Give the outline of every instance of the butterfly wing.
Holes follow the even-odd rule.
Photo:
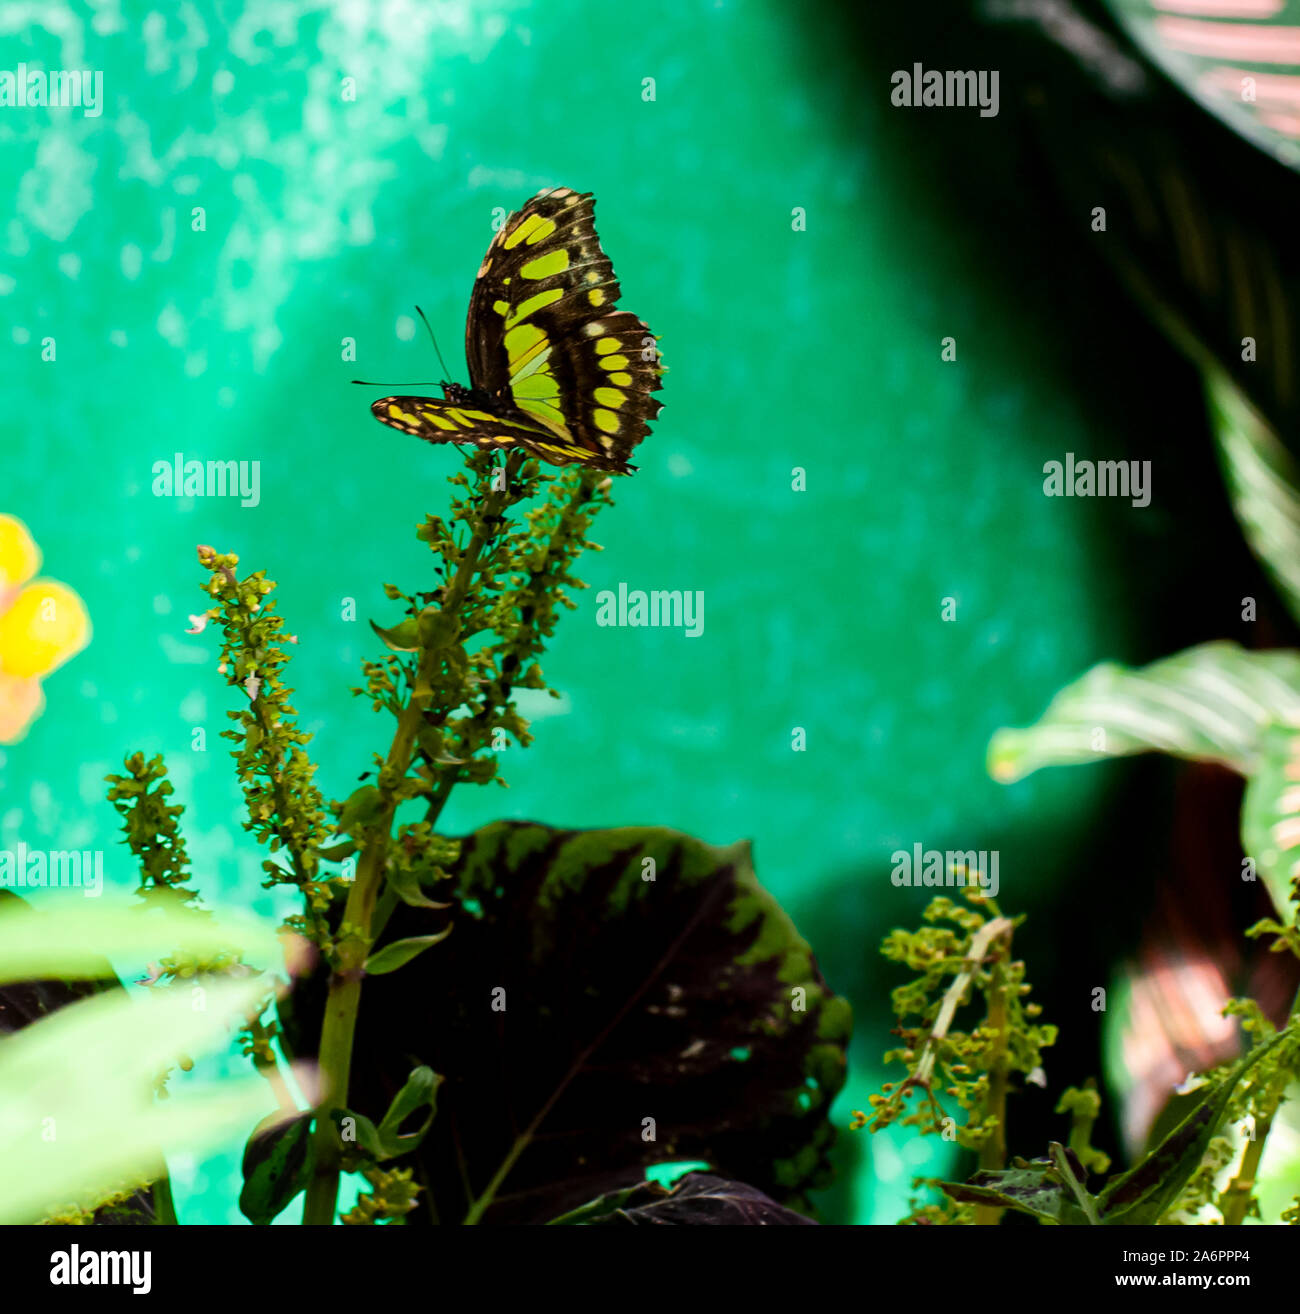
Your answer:
[[[626,472],[628,455],[646,436],[662,405],[649,394],[661,388],[662,369],[655,337],[637,316],[615,309],[620,289],[611,263],[601,248],[594,228],[594,196],[560,188],[540,192],[506,222],[491,244],[476,278],[468,315],[466,351],[472,386],[493,399],[496,409],[547,429],[564,453],[564,461]]]
[[[525,446],[544,459],[557,464],[565,463],[565,449],[545,427],[509,421],[483,410],[468,406],[458,406],[429,397],[415,396],[389,396],[371,403],[372,414],[384,424],[434,443],[472,443],[480,447],[497,449]]]

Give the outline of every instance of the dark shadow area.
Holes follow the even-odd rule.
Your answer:
[[[1143,156],[1164,142],[1181,165],[1200,163],[1199,142],[1211,182],[1225,167],[1290,188],[1295,181],[1146,69],[1149,95],[1124,104],[1100,95],[1090,74],[1031,23],[988,25],[967,5],[816,5],[798,56],[827,71],[817,85],[821,113],[862,126],[863,140],[888,142],[889,155],[906,159],[907,195],[879,197],[881,206],[905,206],[909,221],[933,237],[935,260],[959,273],[973,261],[980,267],[974,295],[1014,306],[1026,343],[1047,351],[1070,385],[1059,405],[1083,416],[1101,457],[1151,460],[1156,496],[1142,513],[1100,498],[1086,504],[1090,550],[1105,560],[1106,606],[1127,619],[1128,650],[1097,655],[1138,665],[1212,639],[1233,639],[1249,647],[1294,646],[1300,636],[1242,539],[1216,461],[1199,372],[1145,313],[1089,222],[1091,195],[1123,224],[1126,204],[1098,166],[1111,145]],[[1092,1011],[1092,990],[1111,986],[1119,966],[1144,954],[1208,949],[1220,959],[1235,993],[1260,992],[1260,954],[1241,933],[1269,909],[1263,889],[1240,882],[1239,779],[1215,768],[1143,758],[1070,771],[1104,771],[1107,781],[1068,842],[1026,826],[1007,834],[915,836],[928,847],[1000,850],[1003,872],[1037,872],[1037,881],[1004,882],[1003,912],[1029,916],[1015,943],[1046,1019],[1062,1027],[1058,1043],[1048,1054],[1048,1090],[1024,1089],[1012,1107],[1011,1147],[1031,1157],[1068,1133],[1068,1121],[1053,1111],[1061,1090],[1102,1074],[1103,1015]],[[817,895],[792,902],[791,912],[833,987],[856,1001],[854,1056],[875,1061],[893,1043],[889,991],[904,978],[878,956],[880,939],[891,926],[917,926],[929,892],[893,890],[887,864],[875,863],[819,882]],[[891,73],[919,63],[926,68],[1000,69],[1002,105],[996,118],[965,110],[896,108],[890,104]],[[828,1219],[847,1207],[848,1169],[867,1152],[865,1133],[841,1133],[840,1184],[822,1197]],[[1128,244],[1122,261],[1149,262],[1158,284],[1178,262],[1156,240]],[[1094,1141],[1122,1164],[1121,1109],[1109,1098]],[[1257,400],[1285,430],[1288,415],[1263,375],[1249,375]],[[1285,970],[1263,991],[1285,1008],[1295,975]],[[1214,324],[1213,306],[1188,304],[1188,318]],[[1061,455],[1055,436],[1042,434],[1041,461]],[[1242,621],[1242,599],[1257,599],[1259,621]],[[971,463],[1004,460],[997,451],[970,451]],[[1122,48],[1123,40],[1101,20],[1099,30]],[[1098,21],[1094,6],[1076,9]]]

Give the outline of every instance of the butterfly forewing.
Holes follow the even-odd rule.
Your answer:
[[[473,385],[499,403],[542,425],[576,450],[570,458],[622,469],[631,451],[647,434],[662,405],[648,394],[660,387],[661,366],[654,336],[638,317],[614,309],[620,289],[611,264],[599,245],[593,222],[594,197],[562,188],[540,193],[506,223],[489,248],[475,284],[467,324],[467,352]]]
[[[660,388],[662,371],[655,337],[637,316],[614,309],[620,290],[612,266],[599,245],[593,222],[594,197],[560,188],[541,192],[509,219],[491,243],[476,279],[468,313],[466,351],[476,405],[459,405],[422,397],[386,397],[372,404],[372,412],[384,423],[433,442],[471,442],[484,447],[524,447],[552,464],[580,463],[617,472],[629,472],[628,455],[643,440],[662,405],[649,395]]]

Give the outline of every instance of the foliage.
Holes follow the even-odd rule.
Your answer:
[[[1272,937],[1271,950],[1300,957],[1300,934],[1294,913],[1300,900],[1300,704],[1300,653],[1249,650],[1217,640],[1138,669],[1104,662],[1058,693],[1038,722],[1027,728],[998,730],[989,747],[992,776],[1009,783],[1045,766],[1153,751],[1226,765],[1247,779],[1241,817],[1244,880],[1262,879],[1278,913],[1246,931],[1251,938]],[[1193,1109],[1134,1165],[1093,1196],[1086,1187],[1087,1172],[1105,1170],[1072,1139],[1068,1150],[1054,1143],[1044,1159],[987,1166],[966,1184],[942,1184],[952,1200],[987,1211],[1001,1204],[1056,1223],[1240,1222],[1259,1213],[1259,1169],[1268,1137],[1300,1067],[1300,994],[1282,1029],[1275,1028],[1254,999],[1232,1000],[1223,1011],[1238,1018],[1250,1048],[1239,1061],[1203,1075]],[[1224,373],[1204,360],[1211,417],[1232,503],[1250,546],[1265,566],[1294,618],[1300,619],[1300,494],[1295,485],[1295,465],[1271,428]],[[1095,1109],[1074,1094],[1060,1107],[1095,1118]],[[1255,620],[1256,599],[1244,598],[1242,619]]]
[[[1175,9],[1160,0],[1105,0],[1106,5],[1148,57],[1190,96],[1229,127],[1291,169],[1300,166],[1300,154],[1280,112],[1287,104],[1284,87],[1297,71],[1294,49],[1285,39],[1294,31],[1294,11],[1284,4],[1258,6],[1240,15],[1249,18],[1249,29],[1237,23],[1200,23],[1192,40],[1168,19],[1171,13],[1230,15],[1233,9],[1202,10],[1191,7]],[[1258,50],[1268,48],[1267,73],[1240,66],[1257,63],[1240,43],[1248,31]]]
[[[548,1220],[615,1189],[628,1192],[620,1222],[779,1221],[828,1175],[829,1106],[843,1081],[849,1009],[826,989],[806,944],[757,880],[744,843],[720,850],[667,830],[565,831],[507,822],[458,839],[436,829],[455,785],[500,783],[501,749],[532,742],[516,700],[520,690],[550,692],[538,659],[582,582],[572,573],[596,514],[611,502],[609,477],[575,467],[552,477],[524,453],[473,453],[455,476],[449,517],[429,516],[417,531],[434,556],[432,589],[383,588],[401,612],[371,626],[386,653],[365,663],[360,695],[393,720],[391,740],[347,799],[326,801],[286,680],[294,645],[265,571],[241,575],[237,555],[199,547],[209,605],[193,628],[218,634],[217,670],[237,699],[226,733],[246,806],[245,831],[266,850],[264,885],[292,887],[302,900],[281,929],[217,918],[200,903],[164,760],[130,753],[108,792],[142,876],[136,906],[85,917],[60,912],[12,964],[51,979],[110,969],[83,949],[88,941],[149,964],[144,1001],[108,982],[107,994],[63,1006],[0,1045],[0,1089],[50,1063],[87,1009],[133,1058],[120,1069],[138,1134],[106,1136],[99,1116],[86,1124],[121,1153],[85,1164],[93,1185],[77,1194],[37,1155],[26,1194],[0,1198],[13,1217],[30,1217],[45,1200],[60,1220],[118,1202],[150,1181],[157,1221],[176,1221],[158,1147],[173,1124],[197,1139],[238,1112],[248,1126],[272,1094],[277,1108],[255,1126],[245,1148],[240,1208],[253,1223],[268,1224],[303,1195],[305,1223],[336,1222],[340,1175],[358,1173],[367,1186],[344,1224]],[[165,1099],[169,1069],[212,1041],[232,1017],[261,1082],[232,1084],[207,1102]],[[745,1180],[697,1179],[668,1194],[645,1184],[647,1168],[686,1156]],[[301,1109],[284,1073],[285,1058],[305,1060],[298,1084],[320,1096]],[[196,992],[218,1004],[190,1023],[186,1009]],[[295,985],[287,995],[263,969],[281,964]],[[18,1105],[14,1134],[31,1126],[37,1111]],[[65,1085],[88,1100],[84,1071]]]
[[[659,827],[579,832],[505,821],[463,839],[446,894],[451,910],[399,907],[387,930],[399,940],[448,925],[456,928],[446,943],[398,973],[368,980],[358,1031],[356,1096],[364,1107],[381,1107],[406,1077],[413,1037],[420,1037],[419,1057],[448,1076],[439,1093],[439,1118],[415,1156],[439,1219],[537,1223],[645,1175],[646,1168],[664,1160],[706,1162],[787,1204],[807,1209],[806,1192],[828,1181],[829,1107],[843,1082],[849,1008],[825,988],[805,941],[756,878],[747,843],[719,848]]]
[[[269,988],[261,972],[208,985],[197,998],[189,987],[134,1000],[117,984],[103,953],[135,959],[169,945],[193,962],[224,954],[242,957],[240,942],[254,953],[278,950],[273,934],[244,920],[196,919],[179,910],[93,905],[51,913],[29,907],[10,894],[0,910],[0,1030],[7,1033],[0,1042],[0,1150],[7,1166],[0,1188],[0,1222],[88,1220],[99,1208],[112,1209],[144,1184],[160,1177],[164,1146],[204,1149],[245,1124],[265,1106],[264,1086],[252,1077],[200,1093],[187,1092],[158,1105],[154,1094],[161,1075],[180,1055],[200,1053],[227,1043],[229,1022],[246,1014]],[[51,978],[73,979],[81,990]]]
[[[807,1225],[811,1221],[802,1215],[781,1207],[751,1186],[727,1181],[708,1174],[691,1172],[670,1188],[655,1182],[645,1182],[601,1197],[582,1208],[552,1220],[553,1224],[592,1226],[704,1225]]]
[[[1068,1143],[1050,1142],[1045,1155],[1031,1160],[1007,1154],[1008,1098],[1012,1073],[1041,1082],[1041,1050],[1056,1041],[1056,1027],[1038,1022],[1020,964],[1010,960],[1010,944],[1016,926],[977,890],[966,895],[994,914],[960,908],[947,898],[935,898],[925,912],[927,922],[951,921],[958,929],[928,926],[916,932],[893,931],[881,952],[921,975],[892,993],[904,1045],[885,1056],[908,1067],[906,1078],[871,1097],[871,1112],[855,1112],[853,1126],[875,1132],[898,1120],[925,1135],[937,1134],[979,1153],[979,1170],[964,1182],[920,1181],[945,1192],[949,1205],[919,1204],[905,1221],[917,1224],[996,1224],[1009,1209],[1051,1225],[1148,1225],[1192,1220],[1205,1205],[1212,1205],[1223,1222],[1239,1224],[1253,1209],[1256,1172],[1269,1127],[1300,1065],[1300,998],[1285,1029],[1275,1031],[1252,1001],[1233,1001],[1228,1010],[1241,1017],[1255,1044],[1244,1058],[1206,1074],[1193,1108],[1127,1171],[1108,1177],[1099,1190],[1088,1187],[1090,1175],[1107,1173],[1109,1158],[1089,1144],[1101,1099],[1092,1084],[1063,1092],[1056,1112],[1071,1116]],[[984,1015],[965,1033],[952,1025],[960,1009],[968,1009],[979,997]],[[1221,1130],[1235,1125],[1248,1129],[1244,1145],[1236,1152]],[[960,1124],[942,1105],[946,1094],[966,1113]],[[1218,1186],[1221,1174],[1236,1161],[1227,1184]],[[914,1091],[921,1093],[917,1109],[907,1107]]]

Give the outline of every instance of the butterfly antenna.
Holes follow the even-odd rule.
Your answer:
[[[402,383],[384,382],[353,379],[351,383],[364,386],[375,387],[398,387],[441,386],[431,381],[418,381],[411,383]],[[416,310],[428,331],[444,375],[448,374],[447,369],[428,318],[420,307],[416,306]]]
[[[445,376],[449,378],[450,374],[443,359],[430,323],[422,309],[417,304],[416,309],[428,332],[434,347],[434,349]]]

